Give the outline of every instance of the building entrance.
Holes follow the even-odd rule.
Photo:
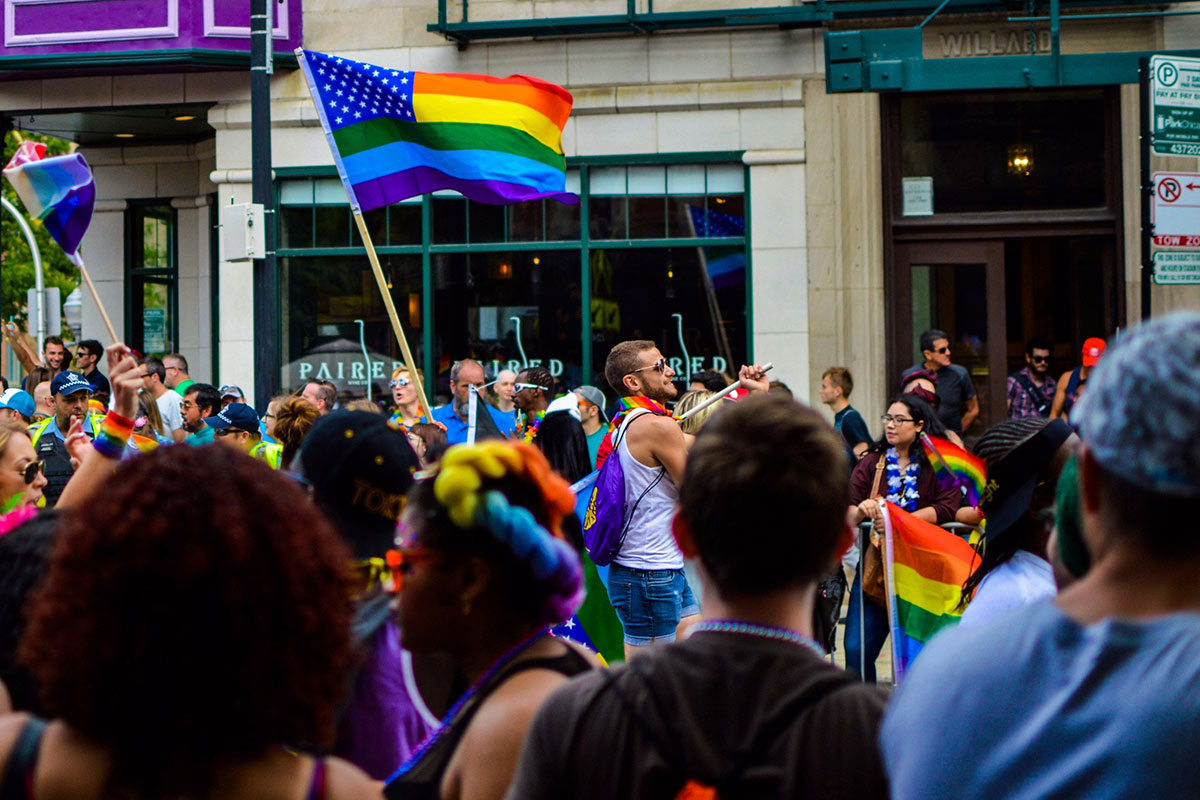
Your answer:
[[[1025,367],[1025,345],[1036,338],[1047,341],[1051,350],[1050,380],[1077,365],[1083,340],[1093,336],[1107,338],[1124,322],[1120,256],[1121,216],[1116,93],[1101,89],[1072,91],[901,96],[884,99],[885,222],[887,229],[888,366],[889,388],[895,389],[901,370],[922,360],[918,339],[925,329],[947,331],[953,361],[969,370],[979,401],[980,415],[965,435],[972,438],[1007,417],[1007,375]],[[1080,118],[1091,121],[1082,133],[1071,124]]]

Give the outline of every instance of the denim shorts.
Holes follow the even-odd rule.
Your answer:
[[[682,618],[700,613],[699,608],[682,569],[646,570],[632,569],[615,563],[609,565],[608,578],[608,589],[611,602],[624,628],[624,643],[635,646],[648,645],[653,641],[664,642],[674,641],[676,628]]]

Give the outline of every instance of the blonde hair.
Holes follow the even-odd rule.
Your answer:
[[[400,375],[405,373],[412,374],[414,370],[410,370],[407,365],[403,364],[395,368],[392,374],[392,378],[393,380],[399,377]],[[415,373],[420,380],[424,383],[424,375],[422,369],[418,367],[415,370]]]
[[[282,445],[281,466],[287,468],[296,455],[303,440],[319,416],[317,408],[303,397],[286,397],[276,410],[276,423],[274,429],[274,438]]]
[[[17,423],[5,420],[0,422],[0,455],[6,452],[9,443],[15,434],[20,434],[31,440],[31,436],[27,427]]]
[[[679,416],[701,404],[718,393],[699,390],[693,390],[685,393],[675,405],[674,414]],[[680,422],[680,428],[684,433],[697,434],[710,417],[721,407],[721,403],[714,403],[696,414]]]

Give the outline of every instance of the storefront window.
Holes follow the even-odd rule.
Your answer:
[[[426,371],[430,396],[447,393],[449,365],[465,356],[478,359],[492,370],[529,363],[544,363],[565,387],[591,382],[607,390],[601,373],[611,344],[630,338],[654,338],[680,374],[680,389],[691,370],[732,370],[748,358],[745,166],[731,163],[584,165],[568,171],[568,189],[578,193],[589,187],[588,219],[581,219],[582,207],[545,200],[498,207],[470,202],[453,192],[436,192],[427,202],[411,201],[371,212],[366,218],[415,356]],[[369,373],[380,392],[400,355],[338,179],[322,177],[280,181],[279,185],[283,340],[287,349],[282,381],[286,389],[309,377],[329,378],[349,394],[364,394]],[[386,378],[352,362],[362,360],[355,319],[363,319],[370,359],[386,365]],[[423,213],[428,213],[429,243],[422,244]],[[585,309],[584,281],[591,297]]]
[[[127,293],[127,307],[130,311],[126,321],[126,341],[135,349],[146,354],[163,355],[175,351],[177,344],[177,230],[175,210],[165,201],[133,202],[126,213]]]

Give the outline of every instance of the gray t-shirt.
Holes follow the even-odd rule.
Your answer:
[[[914,662],[890,704],[879,736],[895,800],[948,797],[983,800],[987,798],[1194,798],[1200,790],[1200,760],[1196,756],[1196,733],[1200,728],[1200,613],[1185,612],[1149,619],[1108,619],[1089,625],[1080,625],[1047,600],[977,628],[955,627],[935,637]]]
[[[937,395],[940,402],[937,411],[938,416],[945,426],[957,433],[962,434],[962,412],[966,401],[975,396],[976,392],[969,374],[965,368],[956,364],[951,364],[937,371]],[[924,364],[917,364],[904,371],[901,378],[902,383],[910,374],[927,368]]]

